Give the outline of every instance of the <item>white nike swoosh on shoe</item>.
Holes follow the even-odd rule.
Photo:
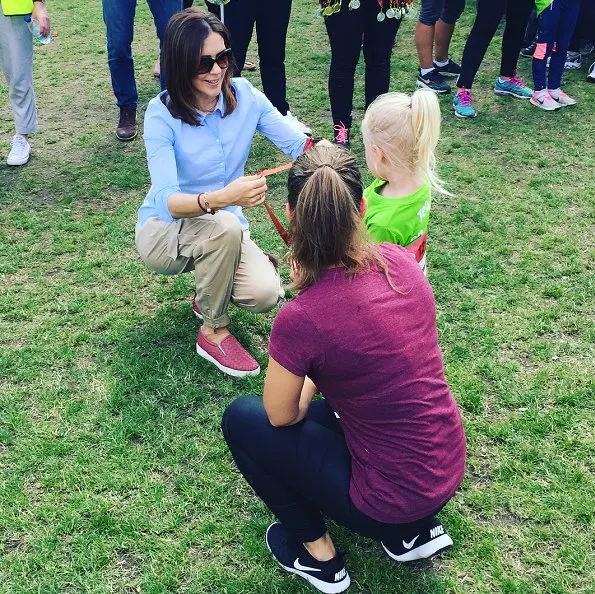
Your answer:
[[[315,568],[314,568],[302,565],[299,561],[299,556],[294,562],[294,568],[298,570],[305,571],[312,571],[319,572],[323,570]]]
[[[405,549],[410,550],[414,545],[416,541],[419,537],[419,535],[416,536],[416,537],[409,542],[408,543],[403,540],[402,543]]]

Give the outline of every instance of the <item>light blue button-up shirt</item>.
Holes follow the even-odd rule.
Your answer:
[[[220,189],[243,175],[254,135],[257,130],[271,141],[286,154],[294,159],[302,153],[307,137],[291,125],[270,102],[263,93],[256,89],[245,78],[234,78],[232,83],[237,99],[237,106],[233,113],[224,118],[225,104],[222,93],[214,112],[199,117],[202,126],[193,126],[173,117],[161,99],[163,93],[151,100],[146,111],[144,126],[144,137],[151,180],[151,187],[138,213],[138,223],[141,227],[149,218],[156,217],[163,221],[174,222],[167,205],[168,198],[175,193],[196,194]],[[238,205],[224,208],[238,216],[244,230],[248,230],[248,222]]]

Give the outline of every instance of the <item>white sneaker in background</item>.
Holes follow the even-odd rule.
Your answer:
[[[311,135],[313,130],[301,122],[288,110],[286,115],[284,117],[297,129],[303,133],[307,135]]]
[[[590,67],[586,78],[587,82],[594,83],[595,83],[595,61]]]
[[[19,134],[15,134],[11,142],[11,149],[7,158],[7,165],[16,166],[23,165],[28,162],[30,155],[30,146],[26,138]]]
[[[564,68],[567,69],[581,69],[581,56],[580,52],[572,52],[568,51],[567,55]]]

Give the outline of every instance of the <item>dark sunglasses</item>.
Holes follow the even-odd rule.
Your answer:
[[[202,56],[199,62],[197,70],[197,75],[205,74],[211,72],[212,69],[215,63],[223,70],[228,68],[232,54],[232,50],[228,48],[213,56]]]

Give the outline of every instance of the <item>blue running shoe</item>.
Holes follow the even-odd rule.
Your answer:
[[[516,74],[508,80],[504,81],[501,81],[499,76],[496,80],[494,91],[496,94],[501,96],[510,95],[522,99],[530,99],[534,91],[525,85],[522,79],[518,78]]]
[[[456,116],[462,118],[473,118],[477,116],[477,113],[472,104],[472,97],[470,91],[464,88],[461,88],[454,97],[453,106]]]

